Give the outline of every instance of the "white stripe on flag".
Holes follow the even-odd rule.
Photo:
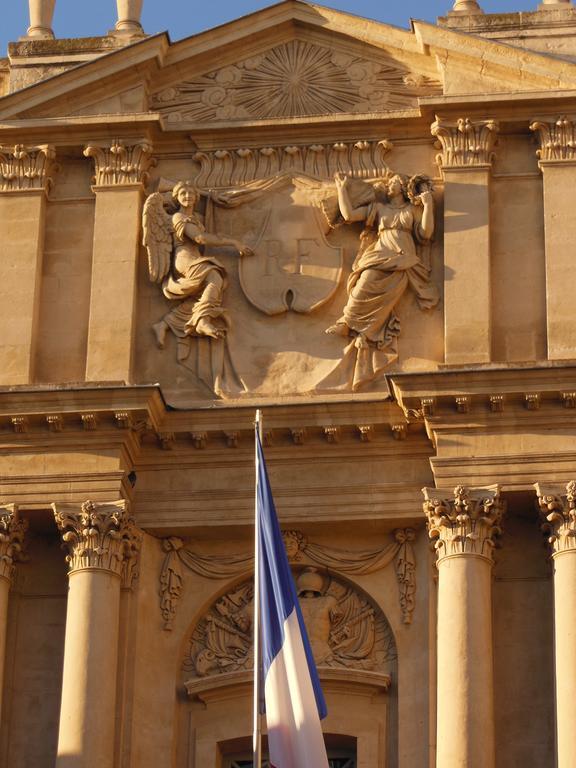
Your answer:
[[[317,705],[308,669],[308,665],[296,612],[294,609],[284,623],[284,642],[280,651],[274,659],[267,673],[265,683],[265,694],[269,749],[271,765],[275,768],[328,768],[328,764]]]

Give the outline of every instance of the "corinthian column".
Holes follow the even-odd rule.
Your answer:
[[[497,486],[470,490],[458,485],[452,494],[444,490],[424,488],[424,511],[428,520],[429,537],[435,541],[439,576],[437,632],[438,663],[437,704],[437,768],[494,768],[495,760],[493,693],[492,607],[491,589],[494,539],[500,531],[499,525],[502,513]]]
[[[564,487],[536,484],[540,509],[544,522],[544,528],[548,531],[554,566],[554,590],[556,697],[557,750],[557,768],[572,768],[576,763],[576,729],[574,725],[574,703],[576,699],[576,482],[572,481]]]
[[[16,505],[0,506],[0,716],[1,712],[7,627],[9,592],[15,564],[21,551],[24,536],[28,523],[18,518]]]
[[[56,768],[113,768],[116,703],[121,578],[128,557],[135,551],[132,545],[134,526],[123,501],[98,504],[88,501],[81,505],[69,504],[53,505],[57,525],[68,548],[69,577],[62,695]]]

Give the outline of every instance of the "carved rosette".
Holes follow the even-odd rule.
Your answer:
[[[0,577],[11,581],[14,571],[15,564],[20,558],[23,546],[24,538],[28,525],[27,521],[20,519],[18,515],[18,507],[13,504],[0,506]]]
[[[450,169],[484,167],[491,165],[494,157],[493,150],[499,128],[498,122],[493,120],[471,120],[467,118],[462,118],[455,121],[448,121],[437,118],[431,127],[431,134],[437,138],[442,151],[437,157],[437,163],[441,169]]]
[[[548,536],[548,541],[552,548],[554,555],[569,551],[576,551],[576,481],[570,481],[565,487],[559,486],[549,486],[537,484],[535,486],[538,497],[538,503],[543,522],[542,529]]]
[[[0,192],[13,191],[40,190],[47,190],[52,182],[51,174],[54,168],[55,151],[53,146],[49,145],[29,146],[19,144],[11,147],[0,146]]]
[[[123,500],[115,502],[96,503],[88,500],[79,506],[75,504],[53,504],[55,519],[69,553],[66,558],[69,565],[69,573],[85,569],[95,569],[112,572],[131,582],[134,577],[139,547],[136,543],[138,536],[133,520],[127,510],[127,503]]]
[[[84,156],[93,158],[95,165],[95,173],[94,180],[96,186],[110,186],[146,183],[149,175],[148,170],[153,165],[152,146],[146,142],[128,144],[120,140],[116,140],[110,145],[89,145],[84,148]]]
[[[500,525],[503,514],[503,507],[497,486],[473,489],[457,486],[450,496],[446,490],[441,489],[423,488],[425,500],[423,506],[427,518],[429,537],[434,540],[439,562],[445,557],[464,555],[477,555],[491,560],[496,539],[501,533]]]
[[[533,121],[529,128],[537,134],[540,144],[540,148],[536,153],[542,162],[563,162],[576,161],[576,121],[563,116],[553,121]]]

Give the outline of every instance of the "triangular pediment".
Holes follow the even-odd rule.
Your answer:
[[[475,93],[489,99],[490,94],[576,87],[576,63],[417,21],[409,31],[297,0],[286,1],[173,44],[163,33],[105,55],[0,99],[0,120],[100,115],[159,114],[167,130],[184,130],[195,127],[283,121],[328,116],[394,115],[418,108],[422,99]]]

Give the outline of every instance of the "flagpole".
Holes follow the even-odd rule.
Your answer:
[[[260,605],[260,557],[259,534],[258,495],[258,471],[259,467],[256,434],[262,439],[262,415],[259,408],[256,412],[255,429],[255,511],[254,540],[254,619],[253,623],[254,631],[254,681],[253,720],[253,768],[261,768],[262,762],[262,716],[260,712],[260,705],[262,693],[261,688],[262,683],[261,672],[261,638]]]

